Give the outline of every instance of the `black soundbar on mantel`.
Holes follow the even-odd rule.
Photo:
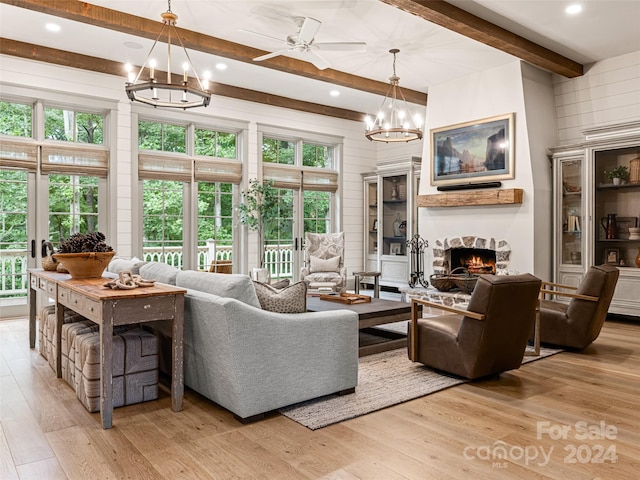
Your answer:
[[[472,183],[464,184],[448,185],[438,186],[437,189],[439,191],[450,191],[470,189],[496,188],[501,186],[501,182],[487,182],[483,183]]]

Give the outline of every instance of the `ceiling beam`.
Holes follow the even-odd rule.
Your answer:
[[[79,1],[59,0],[0,0],[3,3],[124,33],[155,40],[160,30],[160,22]],[[389,84],[346,73],[331,69],[319,70],[309,63],[284,56],[280,56],[260,62],[260,66],[337,85],[383,96],[388,92]],[[253,59],[268,52],[185,29],[177,28],[185,46],[189,49],[256,65]],[[427,99],[426,93],[403,88],[403,92],[408,102],[420,105],[426,105]],[[172,40],[178,45],[177,39]]]
[[[124,97],[124,85],[126,80],[123,76],[122,63],[47,47],[26,43],[5,38],[0,38],[0,54],[9,55],[59,65],[123,77],[123,95]],[[210,82],[210,90],[213,95],[232,98],[311,113],[360,122],[364,122],[365,113],[303,101],[215,82]],[[171,80],[175,83],[180,83],[183,76],[174,74]],[[190,79],[191,83],[196,80]]]
[[[430,22],[512,55],[532,64],[552,72],[571,78],[583,75],[583,65],[513,33],[442,0],[379,0],[385,3],[422,18]]]

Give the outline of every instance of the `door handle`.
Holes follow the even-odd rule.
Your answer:
[[[31,258],[36,258],[36,250],[35,252],[36,247],[36,243],[35,239],[32,239],[31,242]]]
[[[296,236],[294,243],[294,250],[297,251],[298,249],[298,239]]]

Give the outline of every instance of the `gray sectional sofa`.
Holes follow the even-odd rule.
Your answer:
[[[141,277],[186,288],[184,345],[185,385],[234,413],[237,418],[244,422],[262,418],[265,413],[296,403],[335,393],[348,393],[356,387],[358,370],[358,319],[356,313],[346,310],[289,314],[269,312],[261,309],[252,280],[247,276],[191,271],[181,271],[162,263],[151,262],[138,266]],[[165,325],[158,325],[156,333],[169,338],[171,330]]]

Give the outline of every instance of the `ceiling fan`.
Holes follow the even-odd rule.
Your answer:
[[[331,64],[317,52],[317,50],[334,51],[352,51],[361,52],[366,50],[366,43],[362,42],[315,42],[314,38],[318,31],[322,23],[320,21],[310,17],[295,17],[294,19],[298,27],[298,31],[287,36],[284,42],[286,46],[286,48],[254,58],[253,61],[262,61],[290,52],[296,51],[309,55],[309,62],[320,70],[328,68]],[[280,42],[284,41],[280,38],[279,38],[257,32],[246,30],[242,31]]]

